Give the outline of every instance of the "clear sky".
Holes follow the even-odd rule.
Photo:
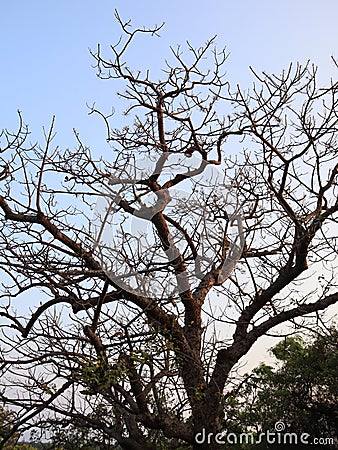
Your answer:
[[[168,45],[184,44],[187,39],[196,47],[217,33],[219,47],[225,46],[230,54],[227,66],[227,73],[231,83],[249,87],[252,81],[249,65],[256,69],[279,73],[292,62],[299,61],[304,63],[309,59],[319,66],[320,78],[325,82],[338,73],[331,60],[332,55],[338,56],[338,0],[207,0],[172,0],[168,2],[149,0],[60,0],[56,1],[36,0],[1,0],[0,52],[1,61],[0,82],[0,129],[5,127],[14,130],[17,122],[16,110],[21,109],[25,122],[30,125],[33,140],[42,138],[42,126],[49,126],[52,115],[56,115],[56,143],[63,147],[74,147],[76,143],[72,133],[73,128],[77,129],[85,143],[100,152],[105,146],[105,129],[98,117],[88,116],[87,104],[96,102],[96,106],[106,112],[113,106],[120,107],[116,97],[117,85],[110,81],[100,81],[92,67],[93,61],[88,49],[95,49],[99,42],[105,50],[119,38],[120,30],[114,18],[114,10],[116,7],[124,20],[131,19],[134,25],[143,26],[166,23],[160,38],[141,40],[130,52],[129,66],[133,68],[150,68],[157,74],[169,52]]]
[[[118,106],[115,94],[118,86],[113,83],[97,80],[88,48],[95,49],[99,42],[105,50],[119,38],[120,31],[114,19],[114,11],[116,7],[124,20],[130,18],[135,25],[148,26],[165,21],[166,25],[161,34],[161,39],[145,39],[131,50],[129,64],[133,67],[149,67],[156,71],[163,66],[163,61],[169,54],[168,45],[184,44],[187,39],[196,47],[217,33],[219,47],[225,46],[230,54],[227,66],[228,79],[234,84],[249,86],[252,78],[247,66],[252,65],[255,69],[278,73],[292,61],[305,62],[309,59],[320,66],[320,73],[325,81],[336,72],[330,59],[331,55],[338,55],[338,30],[336,22],[338,15],[338,2],[334,0],[239,0],[235,1],[223,0],[172,0],[168,3],[149,0],[101,0],[97,2],[86,0],[59,0],[55,2],[40,0],[23,1],[15,0],[2,0],[1,5],[0,49],[1,61],[0,106],[0,127],[14,128],[16,123],[16,110],[20,108],[36,139],[42,135],[41,128],[49,125],[52,115],[56,114],[57,143],[70,147],[75,145],[71,128],[76,127],[87,144],[93,147],[104,145],[104,129],[99,119],[88,115],[86,105],[95,102],[98,107],[108,112],[112,106]]]

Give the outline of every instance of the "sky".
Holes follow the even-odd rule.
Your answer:
[[[114,18],[114,9],[118,10],[123,20],[131,19],[134,26],[151,26],[165,22],[160,38],[142,39],[128,52],[130,68],[150,69],[151,73],[158,74],[170,52],[168,47],[186,43],[188,39],[193,46],[199,46],[216,34],[218,48],[226,47],[229,57],[226,66],[228,79],[233,86],[239,84],[244,88],[249,87],[253,80],[249,65],[257,71],[279,73],[293,62],[305,63],[310,60],[319,67],[319,79],[325,83],[338,74],[331,59],[332,54],[338,58],[338,33],[337,29],[338,5],[337,0],[236,0],[193,0],[173,0],[169,2],[125,0],[101,0],[97,2],[86,0],[59,0],[55,2],[43,0],[1,0],[0,52],[1,63],[0,80],[0,128],[15,130],[17,122],[17,109],[21,111],[25,122],[29,124],[32,134],[32,140],[42,140],[42,126],[48,127],[55,114],[56,143],[65,148],[77,146],[72,129],[78,130],[83,141],[95,151],[108,150],[105,140],[105,128],[99,117],[89,116],[86,104],[92,105],[95,101],[97,108],[108,113],[112,107],[121,108],[115,94],[120,86],[112,81],[102,81],[97,78],[93,59],[88,49],[95,50],[99,42],[105,53],[109,55],[109,46],[117,42],[120,35],[120,30]],[[117,117],[115,126],[123,126],[121,119]]]
[[[97,78],[89,48],[95,50],[99,42],[108,55],[109,46],[117,41],[120,35],[120,30],[114,18],[114,9],[118,10],[124,20],[131,19],[133,24],[139,26],[150,26],[165,22],[160,38],[141,40],[130,50],[130,67],[150,68],[157,73],[169,53],[169,46],[183,45],[187,39],[195,46],[200,46],[208,39],[217,34],[218,48],[226,47],[229,54],[226,70],[231,83],[247,87],[252,84],[252,76],[248,68],[250,64],[255,70],[279,73],[292,62],[299,61],[304,63],[309,59],[320,67],[320,75],[325,81],[336,74],[330,55],[338,55],[338,45],[336,19],[338,15],[338,3],[334,0],[285,0],[281,1],[261,0],[229,0],[187,1],[173,0],[159,7],[159,2],[151,0],[134,1],[122,0],[101,0],[97,2],[86,0],[60,0],[56,2],[33,0],[29,2],[16,0],[2,0],[1,9],[0,46],[1,67],[0,77],[0,128],[14,129],[17,123],[16,110],[20,109],[36,140],[42,138],[42,126],[48,127],[54,113],[56,117],[57,142],[66,147],[76,146],[72,131],[75,127],[87,145],[93,148],[105,145],[104,125],[97,117],[89,116],[86,105],[95,103],[97,107],[107,112],[119,106],[116,96],[118,85],[111,81],[101,81]]]

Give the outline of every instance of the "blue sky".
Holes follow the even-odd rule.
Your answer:
[[[48,126],[54,113],[56,118],[57,143],[68,148],[76,145],[71,130],[76,127],[85,142],[93,148],[105,145],[104,127],[98,118],[87,115],[86,103],[96,102],[97,107],[109,112],[111,106],[119,107],[116,97],[117,84],[98,80],[92,67],[93,61],[87,48],[95,49],[99,42],[105,50],[119,38],[120,31],[114,19],[114,8],[118,9],[123,19],[131,19],[135,25],[151,25],[166,22],[160,39],[142,39],[130,52],[129,66],[134,67],[149,67],[156,71],[163,66],[163,61],[169,54],[168,45],[184,44],[187,39],[194,45],[198,46],[217,33],[219,47],[225,46],[230,54],[227,65],[227,75],[233,84],[239,83],[246,88],[253,80],[247,66],[252,65],[255,69],[278,73],[292,61],[306,62],[309,58],[320,67],[320,74],[323,80],[335,75],[335,70],[330,59],[331,55],[338,54],[338,45],[336,20],[338,16],[338,2],[334,0],[286,0],[282,1],[254,0],[223,1],[219,0],[199,1],[185,1],[173,0],[164,4],[153,0],[133,1],[101,0],[97,2],[86,0],[60,0],[56,2],[38,0],[26,1],[12,0],[2,2],[0,36],[1,73],[0,94],[0,128],[14,129],[16,125],[16,110],[20,109],[26,122],[32,130],[32,138],[38,139],[42,138],[42,126]]]

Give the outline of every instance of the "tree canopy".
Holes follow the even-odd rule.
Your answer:
[[[273,429],[276,423],[283,422],[288,432],[294,432],[298,434],[307,433],[312,437],[331,438],[338,442],[337,428],[338,410],[338,372],[337,329],[333,328],[322,333],[309,343],[304,341],[301,336],[287,337],[276,345],[271,351],[280,364],[272,366],[262,363],[249,374],[244,377],[245,381],[227,399],[228,429],[234,427],[242,431],[255,428],[256,432]]]

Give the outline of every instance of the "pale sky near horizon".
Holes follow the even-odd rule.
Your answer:
[[[76,147],[76,142],[72,133],[73,127],[78,130],[84,142],[94,149],[105,145],[105,130],[103,124],[98,118],[88,115],[86,104],[96,102],[96,106],[108,113],[111,107],[118,105],[116,97],[117,86],[111,81],[98,80],[88,48],[95,50],[99,42],[107,54],[110,44],[115,44],[120,35],[120,30],[114,18],[114,8],[118,10],[124,20],[131,19],[135,26],[151,26],[165,21],[166,25],[160,33],[161,37],[139,41],[130,52],[130,66],[135,69],[148,67],[157,73],[169,53],[169,46],[183,45],[187,39],[195,46],[199,46],[216,34],[219,48],[225,46],[229,54],[226,70],[231,84],[249,87],[253,79],[248,67],[252,66],[255,70],[279,73],[292,62],[306,63],[308,59],[319,66],[320,79],[325,83],[332,77],[337,77],[337,71],[331,59],[332,54],[338,58],[338,2],[334,0],[283,0],[191,1],[173,0],[166,3],[150,0],[132,1],[124,0],[102,0],[98,2],[81,0],[50,2],[43,0],[20,1],[16,0],[2,0],[1,6],[0,49],[1,60],[0,85],[0,128],[15,130],[17,122],[16,109],[21,110],[25,122],[29,124],[32,131],[32,140],[42,139],[42,126],[48,127],[54,114],[56,118],[55,129],[57,133],[56,143],[63,147]]]

